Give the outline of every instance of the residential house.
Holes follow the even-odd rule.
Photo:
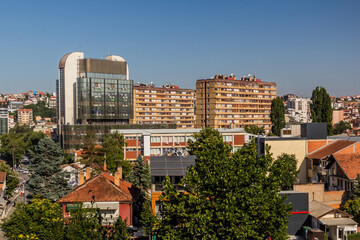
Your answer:
[[[71,217],[69,210],[74,207],[74,204],[83,203],[83,207],[91,207],[99,209],[99,213],[103,218],[103,225],[111,224],[119,217],[127,221],[127,225],[132,226],[134,222],[134,207],[140,191],[138,188],[127,182],[122,179],[122,169],[120,168],[115,174],[115,176],[111,176],[109,173],[103,172],[96,176],[84,181],[84,173],[80,171],[79,178],[79,185],[71,192],[58,201],[62,206],[64,217]]]
[[[360,153],[348,154],[342,154],[338,153],[330,156],[328,165],[326,167],[328,170],[328,178],[329,188],[334,189],[339,189],[349,191],[353,188],[353,185],[360,173]]]
[[[326,233],[329,237],[329,239],[340,240],[347,239],[346,237],[348,234],[357,233],[357,223],[353,220],[353,216],[342,211],[331,207],[327,205],[317,201],[312,201],[309,205],[309,212],[311,224],[312,228],[318,228]]]

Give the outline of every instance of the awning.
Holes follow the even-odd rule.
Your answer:
[[[327,219],[323,218],[325,219],[319,219],[324,225],[331,226],[336,226],[353,225],[357,225],[357,223],[353,220],[350,218],[331,218]]]

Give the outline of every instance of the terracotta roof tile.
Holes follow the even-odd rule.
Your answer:
[[[360,154],[358,153],[354,153],[356,154],[334,154],[334,156],[341,168],[349,179],[356,179],[358,174],[360,174]]]
[[[111,182],[111,176],[106,173],[102,173],[85,182],[85,183],[81,185],[76,187],[73,191],[58,201],[61,202],[89,202],[93,201],[98,202],[130,202],[136,200],[139,190],[139,189],[129,183],[123,182],[125,181],[120,181],[120,186],[116,186],[112,180]]]
[[[357,142],[355,141],[345,141],[339,140],[331,143],[311,153],[306,156],[308,158],[317,159],[321,159],[329,156],[332,154],[334,154],[339,151],[343,149],[348,147],[353,144]]]
[[[6,180],[6,172],[0,172],[0,182],[5,182]]]

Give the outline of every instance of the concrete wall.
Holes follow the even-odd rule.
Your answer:
[[[296,140],[289,139],[285,139],[283,140],[264,141],[266,142],[264,143],[270,146],[270,151],[273,155],[274,158],[276,158],[282,154],[284,153],[289,154],[295,154],[295,156],[298,162],[297,163],[297,169],[301,171],[299,172],[298,176],[298,179],[299,183],[306,183],[307,181],[307,172],[305,156],[307,153],[307,140],[302,139]],[[309,194],[309,198],[311,197]]]

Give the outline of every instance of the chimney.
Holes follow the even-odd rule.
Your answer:
[[[90,167],[87,167],[86,170],[86,180],[88,180],[89,179],[91,175],[91,171]]]
[[[107,169],[106,159],[104,162],[104,168],[103,166],[104,171],[108,170]]]
[[[122,167],[118,167],[117,173],[116,171],[115,174],[114,178],[115,180],[115,185],[120,186],[120,179],[122,179]]]
[[[80,171],[79,173],[78,180],[78,184],[79,186],[83,184],[84,182],[84,172]]]

